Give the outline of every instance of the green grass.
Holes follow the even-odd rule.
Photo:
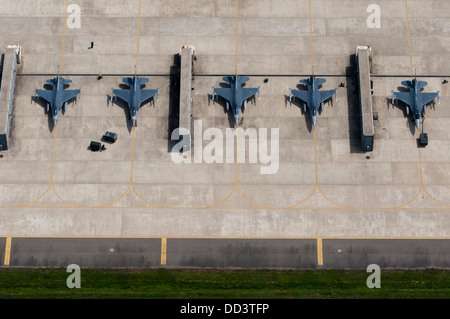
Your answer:
[[[369,289],[366,285],[367,278],[370,274],[362,270],[195,270],[152,269],[148,270],[102,269],[81,269],[81,289],[68,289],[65,282],[69,275],[64,268],[40,268],[34,269],[12,268],[1,268],[0,273],[0,299],[17,298],[81,298],[122,298],[146,298],[171,299],[184,298],[188,299],[207,298],[231,298],[244,299],[273,298],[326,299],[330,298],[375,299],[383,299],[450,298],[450,271],[434,269],[420,270],[381,270],[381,289]]]

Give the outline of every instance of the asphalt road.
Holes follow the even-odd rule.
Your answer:
[[[314,268],[317,264],[317,248],[315,239],[169,239],[167,246],[167,259],[168,265],[183,267],[214,267],[261,268]]]
[[[323,239],[321,253],[323,257],[323,265],[319,265],[320,246],[317,245],[317,239],[241,238],[168,238],[164,240],[160,238],[27,238],[21,237],[11,239],[10,264],[4,266],[37,267],[66,267],[70,264],[77,264],[81,267],[104,268],[118,268],[122,267],[151,268],[167,267],[184,268],[259,268],[304,269],[329,268],[338,269],[364,269],[371,264],[376,264],[383,268],[450,268],[450,239]],[[6,251],[5,238],[0,238],[0,258],[3,266]]]
[[[0,264],[2,264],[2,266],[4,262],[5,252],[6,238],[0,238]]]
[[[393,240],[385,239],[332,239],[330,240],[324,239],[323,244],[324,266],[331,268],[365,268],[370,264],[376,264],[383,268],[450,268],[450,240],[434,239],[428,239],[424,240],[416,239],[397,239]]]
[[[76,264],[82,267],[91,267],[95,268],[110,267],[154,267],[160,265],[160,255],[161,239],[132,239],[98,238],[93,239],[81,238],[13,238],[11,245],[11,253],[10,266],[39,267],[66,267],[71,264]]]

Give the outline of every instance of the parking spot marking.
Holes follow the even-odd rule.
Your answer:
[[[166,260],[167,244],[167,238],[163,237],[165,238],[161,238],[161,265],[165,265],[166,264]]]
[[[317,238],[317,249],[318,265],[321,266],[323,265],[323,253],[322,238]]]
[[[8,237],[6,238],[5,253],[4,264],[5,266],[9,266],[10,262],[11,243],[11,241],[12,237]]]

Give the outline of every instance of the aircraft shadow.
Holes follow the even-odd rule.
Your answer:
[[[346,85],[347,105],[348,121],[349,133],[350,153],[366,153],[361,150],[361,125],[360,118],[359,91],[357,76],[356,55],[354,54],[350,56],[349,66],[346,67]]]
[[[298,83],[296,86],[297,90],[306,91],[308,90],[308,86],[306,84]]]
[[[409,89],[405,88],[407,87],[402,86],[398,86],[397,89],[399,92],[405,92],[405,93],[409,92]]]
[[[397,100],[395,104],[393,106],[392,102],[392,98],[386,98],[387,109],[388,108],[389,110],[389,107],[396,108],[400,109],[403,113],[403,114],[407,121],[410,131],[413,136],[415,136],[416,132],[416,129],[415,124],[411,117],[411,114],[408,115],[406,112],[406,108],[410,107],[408,106],[401,101]]]
[[[107,106],[108,108],[110,103],[113,107],[115,105],[123,109],[126,121],[127,127],[128,132],[131,133],[133,126],[132,128],[132,124],[130,120],[130,116],[128,104],[124,101],[117,97],[113,97],[112,102],[111,99],[111,95],[107,95]]]
[[[285,95],[286,106],[288,102],[294,105],[298,107],[301,115],[304,117],[305,122],[308,132],[311,133],[313,128],[313,125],[310,113],[307,104],[300,100],[294,96],[292,96],[291,102],[289,102],[289,96]],[[304,88],[307,86],[303,84],[299,84],[298,86],[297,84],[297,88]],[[306,108],[306,112],[304,112],[304,108]]]
[[[31,98],[32,102],[33,102],[38,105],[41,106],[45,113],[46,111],[47,103],[48,102],[43,99],[42,99],[37,96],[32,96]],[[53,132],[54,127],[53,122],[53,120],[51,114],[51,109],[47,115],[48,123],[48,127],[50,132]]]
[[[227,111],[226,106],[227,101],[217,95],[216,94],[214,98],[211,94],[208,94],[208,105],[211,105],[212,102],[214,108],[214,105],[217,104],[222,107],[224,115],[225,114],[227,114],[228,120],[228,121],[230,128],[234,128],[235,127],[235,123],[230,104],[230,109],[231,110]],[[219,85],[223,88],[226,88],[230,86],[224,84],[222,87],[222,83]]]
[[[172,140],[171,138],[173,131],[179,127],[180,97],[179,98],[180,90],[180,54],[173,54],[173,63],[170,68],[170,72],[169,99],[169,113],[167,119],[167,123],[168,127],[167,132],[167,152],[170,153],[172,152],[173,148],[180,140]],[[194,75],[192,78],[192,85],[194,85]]]

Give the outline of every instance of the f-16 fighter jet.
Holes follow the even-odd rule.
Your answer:
[[[260,95],[260,88],[245,88],[241,86],[250,79],[245,76],[233,75],[235,76],[227,76],[223,77],[223,80],[230,84],[229,88],[213,88],[212,95],[213,100],[216,94],[226,100],[227,111],[229,110],[231,105],[232,110],[236,125],[240,124],[239,123],[240,108],[243,107],[244,112],[247,106],[247,99],[248,99],[258,93],[258,98]]]
[[[140,78],[139,79],[137,75],[132,78],[130,77],[121,79],[123,82],[130,86],[128,89],[111,89],[111,101],[113,100],[113,96],[118,97],[122,100],[128,104],[129,112],[130,115],[129,118],[133,126],[137,126],[137,114],[138,110],[144,102],[157,95],[157,99],[159,102],[159,89],[154,90],[150,89],[141,89],[142,85],[149,82],[149,79],[145,78]]]
[[[323,112],[323,103],[334,95],[336,95],[336,101],[337,99],[337,90],[319,91],[319,86],[326,82],[326,80],[322,78],[316,78],[313,74],[309,79],[299,81],[307,85],[307,91],[289,89],[289,100],[291,101],[293,95],[298,98],[304,102],[303,109],[303,113],[306,113],[306,105],[308,106],[309,110],[312,120],[313,126],[316,126],[318,111]]]
[[[406,110],[407,115],[409,115],[409,109],[411,109],[415,125],[419,131],[419,129],[422,116],[426,114],[426,105],[436,98],[438,99],[438,103],[440,104],[439,92],[421,93],[421,89],[427,85],[428,83],[424,81],[417,81],[417,76],[411,81],[401,81],[402,85],[407,87],[409,90],[409,92],[396,92],[392,91],[392,104],[394,104],[394,99],[400,100],[407,105]]]
[[[52,85],[52,90],[36,90],[36,94],[41,98],[47,101],[46,110],[46,114],[51,111],[52,115],[53,121],[54,126],[56,126],[58,119],[59,114],[61,110],[65,113],[67,106],[68,101],[74,98],[80,94],[80,90],[64,90],[64,86],[72,82],[71,80],[67,80],[61,77],[59,73],[59,64],[58,66],[58,75],[54,79],[50,79],[46,81],[48,83]]]

